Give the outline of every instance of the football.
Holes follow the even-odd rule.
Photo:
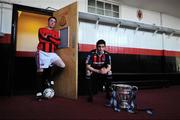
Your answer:
[[[55,91],[51,88],[46,88],[43,92],[43,96],[48,99],[50,99],[54,97],[55,93]]]

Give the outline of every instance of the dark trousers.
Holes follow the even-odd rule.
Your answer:
[[[52,78],[51,68],[47,68],[42,71],[44,72],[37,72],[37,92],[43,92],[43,91],[47,86],[48,88],[48,85],[52,79],[51,76]]]
[[[91,76],[87,77],[86,76],[88,87],[88,93],[89,97],[93,97],[93,95],[98,93],[100,90],[101,92],[105,90],[107,99],[109,96],[109,92],[111,91],[110,89],[112,77],[112,74],[111,76],[100,74],[93,73]],[[102,87],[104,86],[105,88]]]
[[[50,82],[55,80],[61,73],[64,69],[65,68],[61,68],[57,66],[53,66],[45,69],[43,69],[43,72],[37,72],[37,87],[36,85],[37,89],[37,92],[43,92],[45,88],[49,87],[53,87],[52,86],[50,83]]]

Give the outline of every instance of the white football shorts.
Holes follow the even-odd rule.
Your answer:
[[[65,66],[65,65],[61,58],[60,59],[60,55],[59,57],[56,53],[51,53],[45,52],[41,50],[40,50],[36,52],[36,60],[37,68],[40,69],[48,68],[54,65],[58,66],[62,68],[66,67]]]

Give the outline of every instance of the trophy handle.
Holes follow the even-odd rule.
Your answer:
[[[135,92],[138,91],[138,87],[136,86],[132,86],[132,90]]]

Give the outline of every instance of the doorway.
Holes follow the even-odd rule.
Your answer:
[[[48,18],[52,15],[53,11],[52,11],[30,7],[18,5],[13,5],[13,18],[12,22],[13,26],[12,31],[12,45],[13,47],[11,73],[11,90],[13,95],[31,94],[35,92],[36,88],[36,68],[35,55],[36,49],[38,42],[38,28],[47,26],[47,22]]]

